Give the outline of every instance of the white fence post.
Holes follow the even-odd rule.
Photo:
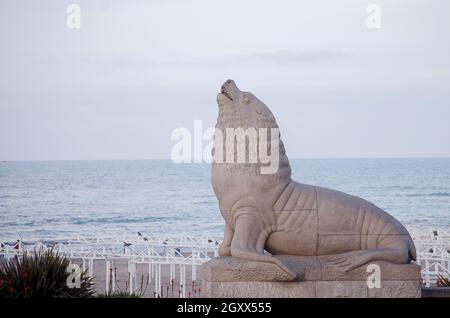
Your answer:
[[[105,294],[109,294],[110,292],[110,271],[111,265],[109,260],[106,260],[105,263],[105,269],[106,273],[105,282]]]
[[[88,273],[90,277],[93,277],[94,273],[94,262],[93,258],[90,258],[88,262],[89,263],[88,266]]]

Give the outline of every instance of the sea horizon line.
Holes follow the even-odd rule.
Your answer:
[[[369,157],[362,156],[360,157],[293,157],[288,160],[391,160],[432,159],[450,159],[450,157],[446,156],[403,156]],[[140,158],[132,159],[108,158],[106,159],[0,159],[0,163],[13,162],[68,162],[103,161],[117,162],[120,161],[174,161],[169,158]],[[183,164],[198,164],[200,163],[193,162],[191,163],[180,163]],[[211,164],[206,162],[201,162],[201,164]]]

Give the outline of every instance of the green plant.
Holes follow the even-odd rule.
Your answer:
[[[96,298],[139,298],[143,297],[148,286],[148,275],[146,280],[143,274],[141,277],[140,288],[136,288],[136,292],[130,292],[129,289],[131,279],[131,275],[132,274],[128,273],[128,278],[125,282],[125,290],[121,290],[119,282],[117,279],[117,268],[110,269],[109,277],[110,281],[115,280],[115,284],[118,290],[112,292],[111,285],[109,289],[105,293],[97,294]]]
[[[124,292],[120,291],[117,291],[113,292],[105,293],[97,295],[98,298],[140,298],[140,296],[134,293]]]
[[[0,270],[0,298],[36,298],[67,297],[90,297],[94,294],[92,279],[88,276],[86,271],[81,273],[79,281],[80,283],[79,288],[69,288],[68,283],[70,273],[66,270],[70,264],[70,259],[64,256],[59,255],[51,249],[44,251],[36,251],[30,255],[26,253],[12,261],[4,265]]]
[[[444,275],[439,274],[438,277],[437,282],[437,286],[440,287],[450,287],[450,275],[447,277],[442,276]]]

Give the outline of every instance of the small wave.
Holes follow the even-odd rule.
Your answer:
[[[129,223],[152,222],[156,222],[171,221],[178,220],[178,217],[164,217],[148,216],[150,217],[130,218],[115,217],[107,218],[109,217],[101,218],[92,218],[72,219],[70,223],[80,225],[89,224],[101,224],[108,223],[112,224],[117,223]]]
[[[450,193],[448,192],[433,192],[435,193],[431,193],[427,196],[443,197],[450,197]]]
[[[35,221],[30,221],[28,222],[10,222],[0,223],[0,226],[3,227],[11,227],[16,226],[21,227],[37,225]]]
[[[416,188],[412,186],[403,186],[397,185],[394,185],[386,187],[386,189],[391,190],[412,190]],[[371,186],[370,188],[378,189],[380,187],[376,186]]]
[[[423,194],[412,193],[414,194],[407,194],[404,196],[409,197],[418,197],[427,196]]]
[[[450,193],[446,192],[433,192],[435,193],[421,194],[417,193],[407,194],[404,196],[409,197],[450,197]]]

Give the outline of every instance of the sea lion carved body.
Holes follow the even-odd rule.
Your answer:
[[[274,263],[294,277],[299,275],[273,255],[321,256],[326,255],[329,262],[340,269],[347,271],[373,261],[384,261],[401,264],[410,262],[416,258],[414,243],[404,226],[389,214],[371,203],[360,198],[330,189],[299,183],[291,179],[291,170],[281,138],[279,144],[279,167],[276,173],[266,175],[260,174],[261,163],[212,163],[212,185],[219,202],[220,210],[225,220],[225,233],[224,240],[219,250],[219,255],[228,255],[249,260]],[[252,94],[240,91],[231,79],[223,84],[217,99],[219,106],[219,115],[216,127],[226,137],[226,128],[278,128],[274,117],[266,105]]]

